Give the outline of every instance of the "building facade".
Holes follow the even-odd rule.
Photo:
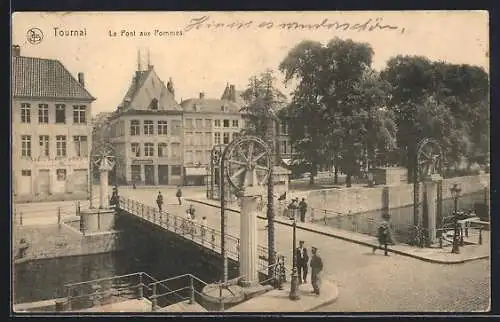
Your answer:
[[[150,185],[173,185],[182,184],[183,145],[182,134],[182,109],[175,99],[175,92],[171,78],[166,86],[156,73],[152,65],[148,65],[147,70],[137,70],[130,86],[122,102],[110,120],[111,125],[111,136],[110,140],[116,152],[116,172],[117,182],[123,184]]]
[[[21,56],[20,47],[15,45],[12,50],[12,105],[11,109],[12,125],[12,164],[14,201],[30,201],[76,199],[84,199],[88,197],[89,187],[89,153],[92,137],[92,129],[90,121],[91,103],[96,99],[85,89],[84,74],[79,72],[77,81],[61,62],[57,60]]]
[[[228,144],[238,136],[244,126],[244,121],[240,112],[240,108],[234,101],[227,99],[223,99],[205,98],[204,93],[200,93],[198,98],[193,98],[182,101],[181,105],[183,109],[184,165],[184,184],[189,185],[202,185],[206,183],[206,178],[209,174],[210,160],[210,156],[212,149],[215,145]]]

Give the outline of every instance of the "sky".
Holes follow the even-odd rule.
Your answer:
[[[269,68],[275,70],[278,78],[277,86],[287,95],[293,90],[293,84],[283,84],[283,77],[276,69],[290,49],[303,40],[312,40],[326,43],[335,37],[369,43],[375,52],[372,67],[379,70],[384,68],[388,59],[396,55],[421,55],[433,60],[442,60],[452,63],[478,65],[489,71],[489,27],[487,11],[354,11],[348,12],[335,11],[311,12],[79,12],[75,13],[65,12],[17,12],[12,15],[12,43],[20,46],[22,56],[59,59],[76,78],[77,72],[84,72],[86,88],[96,99],[92,105],[92,114],[113,111],[120,104],[138,66],[138,51],[141,51],[142,70],[146,68],[148,57],[156,72],[165,84],[171,76],[174,83],[177,101],[198,96],[201,91],[208,98],[219,98],[227,83],[235,84],[236,89],[242,90],[247,86],[249,78]],[[35,27],[36,34],[43,34],[41,41],[28,41],[31,29]],[[78,36],[64,35],[65,30],[84,30],[86,35]],[[297,28],[294,22],[303,25]]]

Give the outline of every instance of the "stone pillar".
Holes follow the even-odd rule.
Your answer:
[[[426,220],[423,221],[427,224],[425,228],[428,230],[428,240],[430,244],[434,244],[436,241],[436,230],[437,208],[442,206],[437,204],[437,193],[438,181],[442,180],[441,176],[437,175],[433,175],[427,178],[424,183],[425,199],[424,201],[426,204],[427,213],[423,213],[423,216],[426,216]]]
[[[106,170],[100,170],[100,199],[99,208],[104,209],[105,209],[109,208],[108,191],[108,171]]]
[[[258,274],[258,261],[257,246],[258,242],[257,229],[257,217],[259,200],[261,196],[253,193],[251,188],[247,188],[241,197],[240,231],[240,260],[239,265],[240,275],[244,275],[241,281],[241,285],[245,287],[252,286],[259,283]]]

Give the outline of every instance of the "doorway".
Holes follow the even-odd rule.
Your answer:
[[[42,194],[49,194],[50,190],[50,171],[47,169],[43,169],[39,170],[38,183],[39,181],[38,187],[39,185],[39,192]]]
[[[145,165],[145,184],[148,185],[154,185],[154,180],[155,176],[154,165]]]
[[[159,183],[161,185],[168,185],[168,165],[158,165],[158,169]]]
[[[21,170],[21,174],[20,178],[18,182],[18,190],[17,194],[20,195],[31,195],[32,193],[32,181],[31,170]]]

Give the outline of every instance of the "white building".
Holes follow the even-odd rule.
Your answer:
[[[77,199],[88,198],[88,186],[89,152],[91,144],[92,132],[90,121],[91,104],[95,99],[85,88],[83,73],[78,73],[77,81],[59,60],[20,56],[20,47],[16,45],[12,50],[12,170],[14,199],[18,201]]]

